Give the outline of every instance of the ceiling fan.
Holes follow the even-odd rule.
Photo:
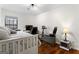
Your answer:
[[[31,10],[35,8],[37,8],[39,7],[35,4],[30,4],[27,6],[27,10]]]
[[[34,5],[36,4],[31,4],[32,7],[36,6]]]

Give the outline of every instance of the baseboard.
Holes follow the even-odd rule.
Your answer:
[[[61,43],[57,42],[55,43],[59,45]]]
[[[77,48],[73,48],[73,47],[70,49],[78,50],[79,52],[79,49]],[[59,41],[58,43],[57,41],[56,44],[60,45]]]
[[[77,48],[73,48],[71,49],[78,50],[79,52],[79,49]]]

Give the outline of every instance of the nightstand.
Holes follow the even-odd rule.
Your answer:
[[[68,39],[67,41],[63,40],[61,41],[60,42],[60,48],[64,49],[69,51],[71,48],[71,43]]]

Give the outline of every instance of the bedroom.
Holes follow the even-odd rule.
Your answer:
[[[44,26],[48,29],[45,29],[44,34],[48,35],[53,32],[54,27],[56,26],[57,28],[56,39],[56,43],[59,44],[60,44],[61,39],[62,40],[64,40],[65,37],[63,32],[65,28],[67,35],[66,39],[72,42],[72,43],[71,47],[76,50],[79,50],[79,42],[78,37],[79,33],[78,32],[79,28],[78,24],[79,20],[78,21],[79,17],[78,16],[79,14],[78,9],[79,11],[79,6],[78,4],[74,5],[76,4],[66,4],[68,5],[64,4],[29,4],[31,5],[23,4],[17,4],[19,5],[15,4],[10,4],[12,5],[8,4],[3,5],[5,4],[1,5],[0,8],[0,26],[4,27],[5,26],[5,22],[6,16],[13,18],[17,18],[18,20],[18,30],[24,31],[25,29],[25,25],[33,25],[34,27],[38,27],[39,33],[43,33],[42,32],[42,26]],[[4,50],[3,51],[6,49],[3,45]],[[40,35],[42,34],[38,34]],[[38,44],[37,45],[38,47]]]

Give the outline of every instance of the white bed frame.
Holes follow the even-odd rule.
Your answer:
[[[0,43],[0,54],[34,54],[38,53],[38,35],[32,35],[34,36],[26,37],[14,38],[5,40],[1,40]]]

